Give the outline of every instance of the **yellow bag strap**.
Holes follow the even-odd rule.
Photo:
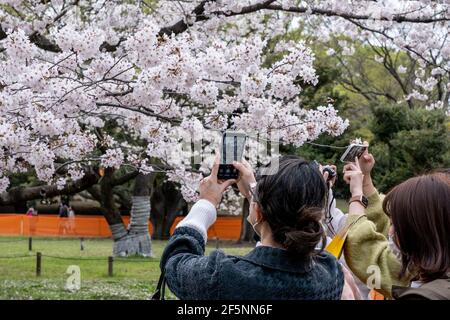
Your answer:
[[[325,250],[338,259],[341,257],[346,239],[348,234],[348,230],[361,218],[365,216],[366,215],[362,215],[359,217],[353,222],[347,226],[345,226],[340,230],[338,232],[333,238],[331,242],[326,246]]]

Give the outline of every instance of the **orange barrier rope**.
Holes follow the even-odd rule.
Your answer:
[[[41,214],[37,216],[27,216],[23,214],[0,214],[0,235],[7,236],[31,236],[86,237],[111,237],[111,232],[107,223],[103,216],[77,216],[73,218],[63,218],[53,215]],[[239,239],[241,226],[241,217],[218,217],[215,224],[208,230],[208,238],[212,239],[217,238],[224,240],[235,240]],[[177,217],[172,226],[170,232],[172,234],[175,227],[183,217]],[[122,217],[126,226],[129,222],[129,216]],[[153,235],[153,226],[149,222],[149,232]]]
[[[208,231],[208,239],[233,240],[239,240],[240,236],[242,216],[223,216],[217,218],[216,222],[212,225]],[[174,222],[170,230],[170,234],[172,234],[175,228],[179,221],[183,220],[183,217],[177,217]]]

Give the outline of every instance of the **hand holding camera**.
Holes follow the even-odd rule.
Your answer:
[[[357,162],[361,171],[363,175],[363,195],[369,196],[375,192],[376,190],[372,182],[371,176],[371,172],[375,164],[375,160],[372,154],[368,150],[369,145],[367,141],[362,142],[350,144],[342,156],[341,161],[348,164]]]
[[[335,184],[337,177],[337,169],[335,165],[326,165],[328,166],[323,166],[322,169],[323,176],[330,188]]]

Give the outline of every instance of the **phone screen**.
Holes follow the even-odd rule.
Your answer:
[[[246,139],[246,135],[241,133],[229,132],[225,132],[223,136],[222,151],[221,160],[221,164],[231,164],[235,161],[241,161],[243,153]]]
[[[233,166],[233,161],[241,161],[243,155],[246,139],[246,135],[242,133],[228,131],[223,134],[222,148],[221,161],[218,172],[218,178],[223,180],[230,179],[234,179],[238,178],[239,174],[238,170]]]
[[[358,158],[363,154],[367,147],[366,145],[362,145],[352,144],[346,150],[341,159],[342,162],[354,162],[356,157],[358,157]]]

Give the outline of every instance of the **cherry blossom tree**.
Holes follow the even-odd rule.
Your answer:
[[[421,107],[428,109],[443,109],[449,111],[450,86],[449,65],[450,53],[449,30],[449,1],[377,1],[369,4],[364,8],[353,7],[348,3],[341,3],[338,10],[341,14],[331,14],[330,9],[325,7],[312,9],[328,15],[327,19],[318,19],[317,15],[311,15],[302,22],[305,27],[302,32],[327,45],[334,45],[326,51],[330,60],[342,70],[341,83],[347,90],[360,94],[369,101],[376,101],[379,96],[394,104],[407,104],[410,108]],[[371,62],[385,68],[386,83],[392,83],[395,88],[384,88],[370,81],[363,64],[367,66],[367,61],[359,61],[361,56],[356,53],[361,45],[372,50]],[[371,55],[364,51],[365,60]],[[295,7],[288,9],[295,12]]]
[[[0,203],[8,203],[8,199],[30,199],[36,192],[8,190],[10,174],[32,171],[46,186],[45,192],[52,194],[69,190],[83,190],[99,183],[106,216],[115,240],[115,254],[127,254],[128,233],[113,203],[111,187],[136,176],[165,172],[168,179],[179,184],[182,195],[188,201],[195,200],[198,182],[211,166],[212,157],[201,157],[214,153],[219,132],[226,129],[242,130],[267,140],[280,137],[279,142],[298,146],[314,140],[322,134],[341,135],[349,122],[340,118],[332,105],[300,107],[302,87],[317,84],[313,53],[304,42],[278,41],[275,50],[280,58],[269,65],[266,61],[268,43],[291,28],[298,19],[308,22],[305,31],[322,38],[340,35],[363,41],[379,41],[390,48],[407,52],[419,61],[420,68],[415,72],[421,91],[405,92],[405,99],[428,99],[425,92],[439,80],[444,91],[448,92],[448,76],[450,51],[448,39],[449,1],[395,1],[339,1],[244,0],[171,1],[67,0],[1,0],[0,8]],[[149,201],[134,203],[133,212],[149,212]],[[343,51],[351,53],[351,42],[341,43]],[[441,109],[447,105],[444,99],[432,102]],[[132,168],[122,176],[115,175],[119,168]],[[191,142],[200,148],[185,148]],[[96,166],[104,168],[99,176]]]

